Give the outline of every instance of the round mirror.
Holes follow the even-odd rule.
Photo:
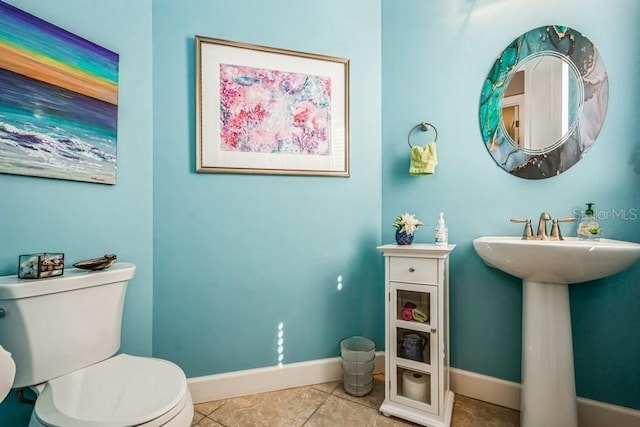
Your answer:
[[[519,177],[531,179],[549,178],[567,170],[586,154],[600,132],[606,113],[608,97],[608,80],[604,64],[594,45],[584,36],[571,28],[559,26],[545,26],[527,32],[512,42],[495,61],[485,81],[480,101],[480,125],[484,144],[494,159],[504,170]]]

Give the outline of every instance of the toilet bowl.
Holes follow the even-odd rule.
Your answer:
[[[17,388],[30,387],[37,395],[29,426],[36,427],[109,427],[144,426],[190,427],[193,416],[193,404],[184,372],[174,363],[156,358],[117,354],[120,347],[122,312],[128,282],[135,274],[135,265],[127,263],[118,263],[107,270],[99,272],[88,272],[72,268],[64,271],[64,276],[38,280],[21,280],[14,276],[0,277],[0,401],[5,397],[9,387]]]
[[[1,345],[0,348],[0,402],[4,399],[11,389],[12,384],[14,379],[16,370],[15,365],[10,353],[5,350]]]
[[[120,354],[109,359],[52,380],[43,385],[38,385],[39,392],[29,426],[34,427],[76,427],[137,426],[151,427],[162,426],[189,426],[193,416],[193,404],[183,371],[171,362],[158,359]]]

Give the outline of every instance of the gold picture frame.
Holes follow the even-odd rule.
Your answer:
[[[202,173],[232,173],[294,175],[349,176],[349,60],[341,58],[196,36],[196,171]]]

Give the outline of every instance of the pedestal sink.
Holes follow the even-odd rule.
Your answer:
[[[522,365],[521,427],[555,426],[562,427],[578,427],[568,285],[602,278],[623,271],[640,259],[640,244],[607,239],[595,241],[570,238],[561,241],[541,240],[523,240],[519,237],[496,237],[478,237],[473,243],[476,252],[488,265],[522,279],[523,283],[523,320]]]

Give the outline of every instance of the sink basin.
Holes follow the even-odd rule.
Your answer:
[[[472,242],[476,252],[488,265],[522,279],[523,283],[522,344],[522,376],[520,426],[525,427],[554,426],[573,427],[579,426],[576,399],[569,291],[569,284],[594,280],[618,273],[629,267],[640,258],[640,244],[607,239],[595,241],[570,238],[560,241],[523,240],[519,237],[498,237],[479,237]]]
[[[594,280],[609,276],[625,270],[640,258],[640,244],[616,240],[604,239],[593,241],[569,237],[562,241],[542,240],[523,240],[519,237],[494,236],[477,238],[472,242],[477,254],[490,266],[522,279],[548,283],[571,284]]]

